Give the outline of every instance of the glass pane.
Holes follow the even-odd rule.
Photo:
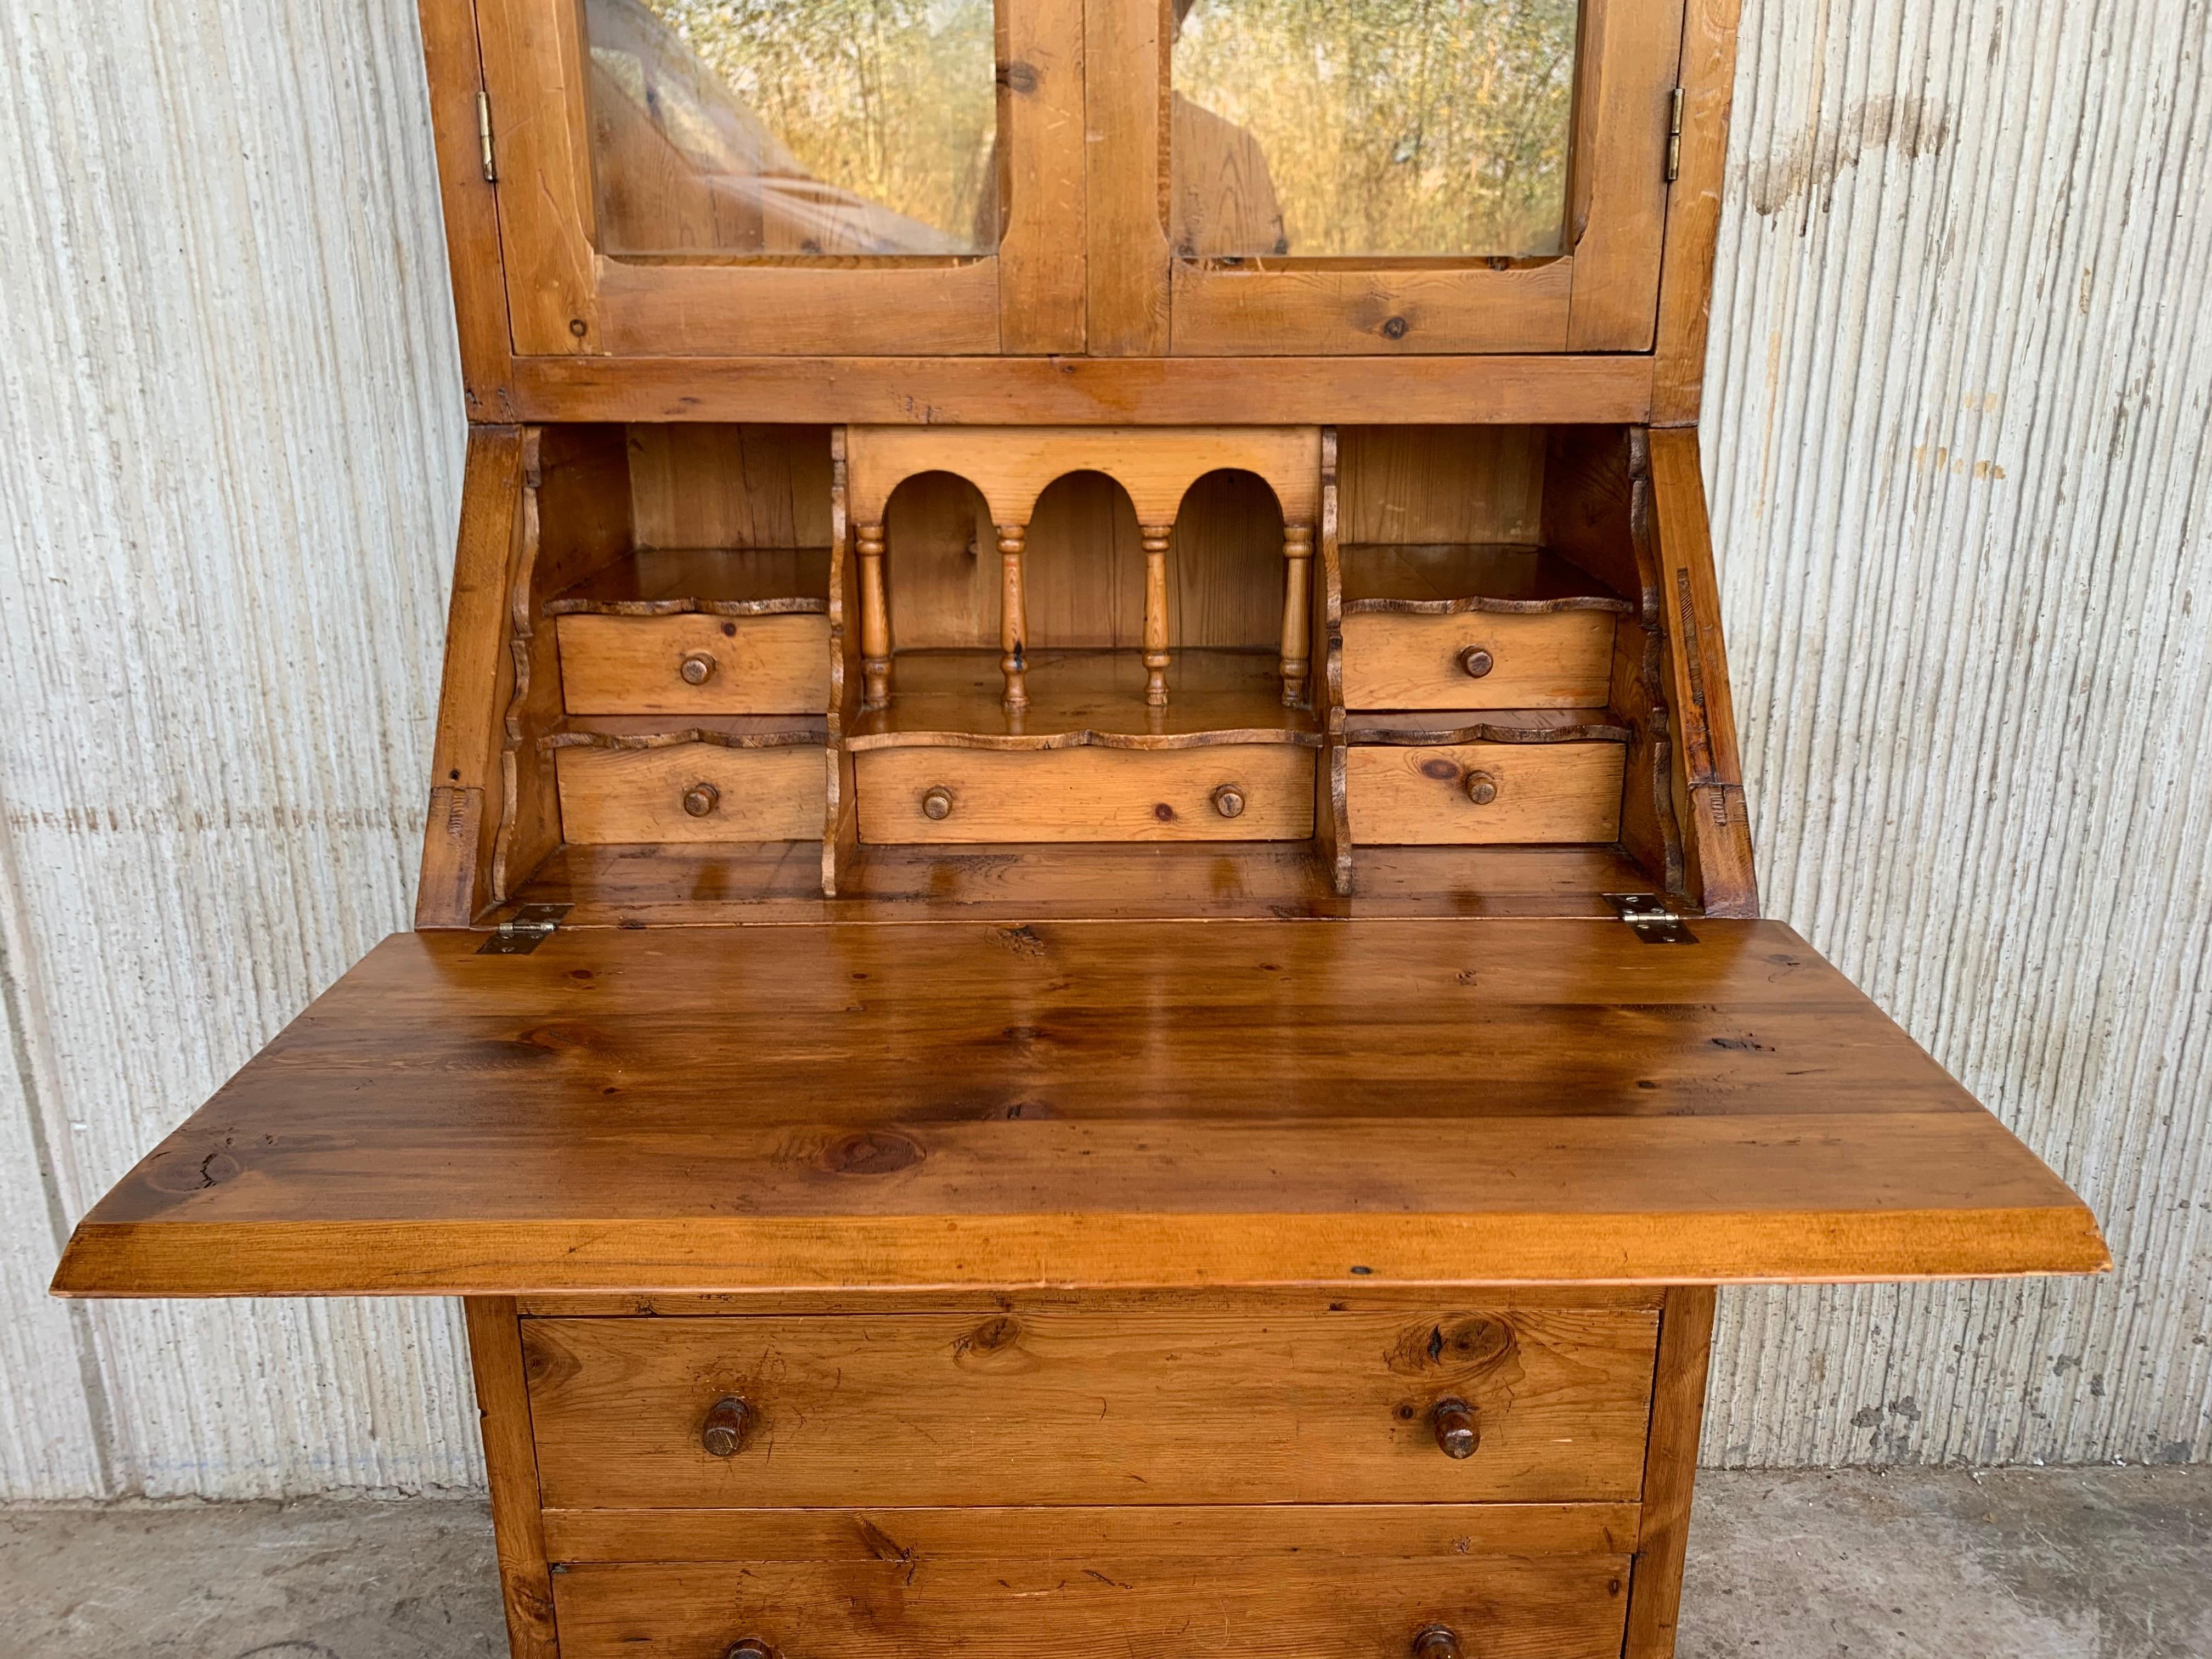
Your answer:
[[[994,0],[585,0],[600,248],[609,254],[953,254],[990,251],[998,241]]]
[[[1344,255],[1543,256],[1562,250],[1579,0],[1169,0],[1173,10],[1170,240],[1185,256]]]

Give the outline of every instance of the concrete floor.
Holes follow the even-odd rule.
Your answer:
[[[1688,1659],[2212,1659],[2212,1468],[1957,1473],[1707,1474],[1700,1486],[1679,1653]],[[0,1508],[0,1659],[483,1659],[505,1654],[485,1510],[471,1501]]]

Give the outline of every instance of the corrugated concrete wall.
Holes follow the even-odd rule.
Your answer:
[[[1732,1463],[2196,1457],[2212,1452],[2206,882],[2212,839],[2204,613],[2211,601],[2212,89],[2203,0],[2064,5],[1748,0],[1705,437],[1769,908],[1807,931],[2093,1199],[2124,1266],[2104,1285],[1753,1293],[1727,1297],[1710,1455]],[[123,8],[0,0],[0,138],[2,445],[0,973],[0,1494],[266,1493],[467,1485],[478,1476],[457,1319],[422,1303],[61,1307],[40,1295],[62,1230],[129,1162],[408,908],[459,474],[460,416],[411,7],[378,0],[147,0]]]

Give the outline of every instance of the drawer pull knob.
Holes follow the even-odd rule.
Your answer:
[[[1245,809],[1245,798],[1240,790],[1233,785],[1225,784],[1215,788],[1211,797],[1213,805],[1220,816],[1225,818],[1234,818],[1240,816]]]
[[[1463,1459],[1471,1456],[1480,1446],[1480,1434],[1476,1410],[1461,1399],[1449,1398],[1437,1403],[1430,1414],[1437,1445],[1450,1458]]]
[[[1494,667],[1494,659],[1491,653],[1483,647],[1471,645],[1462,649],[1458,654],[1458,662],[1464,672],[1471,678],[1480,678],[1489,675]]]
[[[1470,802],[1478,806],[1487,805],[1495,800],[1498,793],[1495,777],[1485,772],[1476,771],[1467,775],[1465,781],[1465,791]]]
[[[688,815],[696,817],[703,817],[715,811],[719,803],[719,789],[713,783],[703,781],[694,784],[685,790],[682,799],[683,808]]]
[[[765,1643],[757,1638],[747,1638],[732,1644],[725,1652],[722,1659],[775,1659],[774,1650]]]
[[[951,792],[941,785],[931,788],[922,795],[921,805],[924,816],[933,821],[941,821],[948,817],[952,810],[953,802]]]
[[[741,1397],[728,1395],[716,1401],[707,1413],[701,1437],[702,1448],[712,1455],[724,1459],[733,1455],[742,1449],[756,1416],[753,1410]]]
[[[1449,1627],[1438,1625],[1425,1628],[1414,1638],[1411,1650],[1414,1659],[1462,1659],[1462,1650],[1457,1634]],[[736,1650],[732,1650],[729,1659],[737,1659]]]
[[[690,686],[703,685],[714,673],[718,665],[714,654],[700,650],[685,656],[679,665],[678,672],[681,678]]]

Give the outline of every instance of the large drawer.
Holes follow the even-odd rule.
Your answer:
[[[1380,612],[1354,612],[1343,617],[1343,680],[1346,707],[1354,709],[1600,708],[1607,702],[1615,627],[1613,613],[1600,611],[1563,611],[1546,613],[1466,612],[1437,616]]]
[[[523,1332],[544,1504],[549,1508],[1147,1504],[1408,1503],[1635,1499],[1640,1490],[1657,1325],[1652,1309],[1490,1304],[1406,1311],[1037,1311],[795,1317],[526,1320]],[[1467,1407],[1472,1455],[1451,1456],[1439,1444],[1437,1407],[1455,1401]],[[736,1443],[706,1443],[711,1413],[731,1428],[729,1401],[743,1403]]]
[[[822,713],[829,702],[830,659],[828,619],[814,614],[773,615],[733,618],[690,613],[651,617],[564,614],[556,621],[564,708],[571,714],[708,714]]]
[[[818,741],[764,748],[742,748],[701,741],[638,749],[572,747],[555,751],[563,839],[575,844],[795,840],[818,837],[823,833],[827,787],[823,748]]]
[[[1315,749],[1296,744],[1237,743],[1152,751],[1087,747],[1008,752],[942,746],[866,750],[855,757],[860,839],[872,843],[957,843],[1000,842],[1254,841],[1305,839],[1313,832]]]
[[[1217,1558],[1128,1556],[1097,1546],[1048,1556],[1034,1549],[1019,1511],[1003,1516],[1005,1557],[951,1558],[903,1549],[893,1521],[876,1559],[574,1566],[553,1578],[562,1659],[884,1659],[889,1655],[959,1654],[969,1659],[1175,1659],[1197,1655],[1250,1659],[1617,1659],[1623,1640],[1630,1564],[1625,1556],[1569,1557],[1278,1555]]]
[[[1626,750],[1619,742],[1593,741],[1547,744],[1492,743],[1370,746],[1354,744],[1346,754],[1346,805],[1352,840],[1364,845],[1492,845],[1532,843],[1606,843],[1619,838]]]

